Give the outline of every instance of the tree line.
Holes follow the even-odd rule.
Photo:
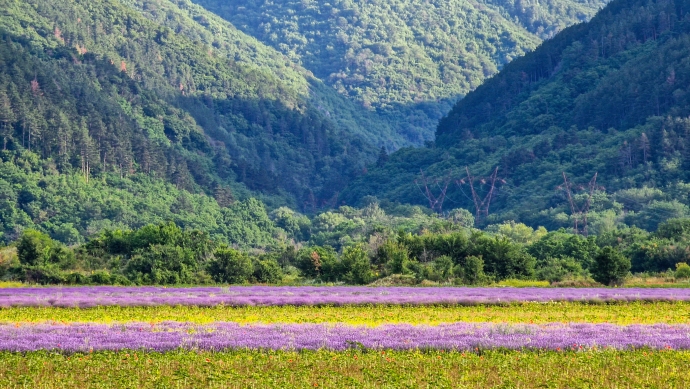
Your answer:
[[[632,227],[589,238],[560,231],[533,230],[523,224],[509,223],[484,231],[463,227],[417,233],[404,232],[372,233],[368,238],[336,248],[311,242],[276,245],[264,250],[241,249],[214,240],[204,231],[180,228],[173,223],[152,224],[133,230],[106,230],[82,244],[67,246],[36,230],[28,229],[13,243],[0,251],[0,275],[1,279],[46,284],[188,285],[192,284],[301,283],[328,282],[350,284],[388,283],[409,285],[424,284],[483,285],[508,279],[541,280],[557,285],[620,285],[630,273],[650,273],[670,272],[684,278],[690,258],[690,219],[674,219],[666,222],[653,234]]]

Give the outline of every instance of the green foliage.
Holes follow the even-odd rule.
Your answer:
[[[680,219],[670,219],[665,222],[660,224],[655,234],[658,237],[664,239],[672,239],[679,240],[685,238],[690,237],[690,218],[684,218]]]
[[[352,284],[356,285],[361,284],[367,284],[374,280],[374,275],[372,271],[370,260],[365,249],[360,245],[349,247],[344,249],[341,258],[341,265],[342,281],[348,284]]]
[[[383,245],[379,247],[375,257],[374,263],[378,265],[380,269],[384,270],[388,274],[408,274],[412,273],[410,266],[411,264],[407,247],[393,240],[387,240]]]
[[[690,238],[680,226],[685,225],[681,219],[665,223],[660,232],[673,238],[663,238],[636,228],[613,230],[599,236],[587,238],[562,231],[548,232],[534,242],[524,239],[524,234],[510,235],[512,239],[501,234],[476,230],[451,230],[407,232],[402,229],[397,232],[380,228],[367,231],[363,235],[341,236],[354,242],[337,250],[331,246],[308,245],[298,250],[291,241],[275,242],[258,255],[256,250],[230,248],[201,231],[181,228],[173,223],[147,225],[135,230],[105,230],[83,244],[69,248],[36,230],[26,230],[12,248],[0,251],[0,274],[6,279],[40,283],[125,285],[132,284],[152,284],[165,285],[223,283],[340,282],[347,284],[413,285],[421,282],[450,283],[461,285],[477,285],[508,280],[543,280],[549,282],[588,281],[590,272],[599,283],[620,284],[629,271],[654,273],[668,271],[679,263],[690,262]],[[338,213],[329,213],[328,220],[361,211],[342,207]],[[312,226],[323,229],[323,218]]]
[[[74,264],[74,254],[59,242],[54,241],[47,235],[38,231],[29,229],[24,231],[17,244],[17,253],[20,264],[27,266],[39,267],[46,266],[56,266],[59,268],[66,268]]]
[[[498,225],[490,225],[484,230],[507,238],[514,242],[525,244],[529,244],[539,240],[548,233],[544,227],[540,227],[536,230],[522,223],[517,223],[513,221],[509,221]]]
[[[52,165],[53,170],[62,173],[78,172],[87,181],[113,172],[121,177],[140,172],[173,183],[177,188],[216,195],[218,188],[232,189],[246,197],[247,191],[261,192],[292,204],[306,200],[309,189],[316,204],[333,196],[353,174],[375,160],[380,135],[370,131],[366,119],[345,127],[325,113],[309,93],[312,80],[305,70],[286,62],[281,54],[252,39],[201,8],[184,2],[114,1],[75,1],[67,9],[58,1],[9,2],[0,25],[0,122],[3,150],[32,150]],[[187,205],[183,198],[176,207],[183,210]],[[29,190],[24,198],[32,198]]]
[[[214,259],[209,262],[208,267],[208,271],[216,282],[221,283],[241,284],[248,282],[254,271],[253,265],[249,256],[237,250],[229,248],[220,248],[214,252]],[[269,270],[270,265],[265,268],[259,269],[259,275],[264,276],[271,277],[271,275],[263,273]]]
[[[578,211],[589,201],[588,233],[597,234],[633,225],[652,231],[666,219],[686,217],[689,213],[688,189],[690,160],[689,94],[684,91],[690,76],[684,62],[688,55],[690,33],[685,22],[689,5],[682,1],[614,0],[590,21],[564,29],[532,52],[507,64],[499,73],[465,96],[438,125],[435,142],[422,149],[403,149],[391,154],[385,166],[371,168],[366,176],[357,178],[341,195],[348,202],[354,204],[368,194],[393,201],[428,205],[428,201],[414,182],[420,178],[420,167],[429,180],[466,179],[462,185],[449,184],[444,206],[472,209],[474,204],[463,167],[468,166],[472,176],[487,177],[497,166],[499,180],[491,204],[489,217],[477,223],[481,226],[515,220],[531,227],[544,226],[550,230],[574,227]],[[488,181],[476,179],[473,184],[481,200],[489,191]],[[563,171],[573,187],[574,215],[565,192]],[[586,186],[598,174],[591,200]],[[442,190],[432,187],[435,196]]]
[[[470,228],[474,227],[475,220],[474,216],[468,210],[461,208],[457,208],[450,211],[447,216],[447,219],[451,221],[455,224],[457,224],[465,228]]]
[[[652,234],[637,228],[632,228],[613,231],[604,235],[597,237],[597,244],[601,247],[608,245],[616,247],[625,255],[631,259],[631,271],[636,272],[663,272],[674,268],[678,262],[690,262],[690,236],[682,232],[683,221],[672,221],[657,233]]]
[[[27,230],[22,233],[22,235],[17,245],[17,253],[20,263],[31,266],[45,263],[54,243],[51,238],[45,234],[35,230]]]
[[[454,264],[452,260],[449,256],[440,256],[435,259],[433,263],[434,269],[440,280],[447,280],[454,275],[454,270],[453,268]]]
[[[297,268],[301,270],[303,275],[310,278],[319,278],[328,281],[335,281],[338,277],[338,261],[335,250],[329,246],[322,247],[320,246],[314,246],[301,249],[298,253],[295,264]]]
[[[606,246],[601,249],[594,259],[594,265],[591,271],[593,279],[604,285],[614,285],[621,284],[624,279],[628,274],[631,267],[630,259],[626,257],[617,250],[609,246]]]
[[[536,277],[540,280],[550,281],[551,283],[558,282],[568,279],[574,279],[583,278],[585,274],[580,261],[570,257],[559,257],[555,258],[549,258],[537,268]]]
[[[124,270],[125,274],[129,279],[138,284],[168,284],[172,285],[181,284],[190,284],[195,281],[194,274],[196,272],[198,264],[191,250],[176,246],[153,244],[146,249],[139,252],[128,261]]]
[[[686,262],[676,263],[675,277],[679,279],[686,279],[690,278],[690,264],[689,266]]]
[[[276,226],[284,230],[289,236],[297,241],[308,241],[310,237],[311,220],[307,217],[296,212],[287,207],[281,207],[271,212],[270,216]]]
[[[595,240],[585,238],[580,235],[572,235],[561,230],[548,233],[539,240],[528,247],[528,252],[536,258],[539,266],[542,266],[552,259],[564,259],[576,261],[582,268],[587,269],[591,267],[594,258],[598,250]]]
[[[473,241],[471,251],[474,255],[479,256],[483,259],[485,271],[489,274],[493,276],[498,280],[510,278],[528,278],[534,275],[535,259],[527,252],[523,246],[513,243],[506,238],[502,238],[498,237],[490,238],[486,236],[477,236]]]
[[[308,2],[293,0],[266,2],[198,0],[196,2],[230,21],[238,28],[280,51],[294,62],[302,64],[332,88],[365,108],[375,110],[396,128],[406,144],[419,144],[432,138],[433,128],[456,98],[472,90],[504,64],[534,48],[545,38],[564,27],[591,17],[604,2],[551,1],[518,5],[507,1],[483,1],[478,5],[456,0],[431,5],[421,0],[374,2],[333,1],[329,2]]]
[[[212,198],[203,194],[193,194],[141,173],[122,178],[118,175],[108,173],[98,180],[86,180],[81,176],[74,174],[56,174],[51,169],[49,162],[30,162],[36,154],[25,152],[6,162],[0,162],[0,190],[3,194],[0,204],[0,224],[1,240],[9,241],[17,238],[16,231],[22,227],[40,230],[65,243],[72,244],[82,243],[86,238],[98,236],[104,230],[123,230],[171,221],[178,225],[203,231],[216,241],[246,247],[265,247],[274,243],[275,226],[268,217],[265,207],[259,200],[247,199],[222,207]]]
[[[282,270],[280,266],[276,260],[272,258],[265,258],[255,261],[253,264],[253,279],[255,282],[264,283],[274,284],[279,283],[282,279],[283,275]]]
[[[462,271],[462,279],[463,283],[471,285],[475,285],[483,283],[487,278],[484,272],[484,262],[480,256],[468,256],[463,263],[460,268]],[[460,272],[456,270],[456,275],[460,275]]]

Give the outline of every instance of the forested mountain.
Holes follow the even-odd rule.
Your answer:
[[[604,0],[579,1],[473,0],[430,1],[424,0],[364,1],[338,0],[327,2],[304,0],[250,1],[242,0],[193,0],[232,22],[236,27],[284,53],[290,59],[301,64],[341,94],[374,111],[393,124],[409,143],[418,145],[433,138],[433,128],[457,98],[480,85],[486,78],[496,73],[501,66],[533,49],[544,39],[565,27],[588,19],[605,4]]]
[[[588,23],[567,28],[533,52],[511,62],[498,74],[461,100],[439,124],[434,147],[402,150],[392,155],[351,186],[345,196],[351,203],[368,194],[391,200],[429,204],[427,197],[437,198],[448,182],[444,208],[474,208],[469,182],[473,181],[480,203],[491,187],[487,176],[498,166],[498,172],[489,218],[480,223],[511,219],[552,228],[572,226],[575,214],[587,207],[588,191],[593,190],[588,222],[591,232],[603,232],[623,223],[653,230],[663,219],[689,215],[690,173],[690,65],[690,2],[679,0],[615,0]],[[566,189],[571,186],[575,208],[570,208]],[[485,179],[468,179],[464,166],[468,166],[471,174]],[[597,172],[597,185],[587,186]],[[424,170],[427,185],[421,175],[420,168]],[[433,196],[424,194],[427,186]]]
[[[79,175],[84,182],[113,178],[125,180],[140,175],[157,182],[150,187],[152,191],[169,181],[181,192],[212,194],[224,205],[233,198],[246,198],[251,192],[275,203],[315,207],[335,198],[340,187],[375,158],[379,146],[388,142],[386,131],[365,113],[359,119],[348,116],[357,111],[346,101],[279,53],[233,28],[230,24],[191,3],[115,1],[4,1],[0,1],[0,118],[2,161],[24,178],[0,177],[9,216],[1,218],[6,232],[35,223],[49,223],[54,214],[45,203],[28,204],[42,192],[52,192],[54,180],[32,175]],[[74,214],[63,217],[59,222],[77,221]]]

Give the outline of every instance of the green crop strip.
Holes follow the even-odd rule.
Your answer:
[[[452,352],[333,352],[327,351],[305,352],[255,352],[251,351],[146,353],[140,352],[98,352],[91,354],[62,354],[43,352],[17,353],[0,353],[0,387],[7,388],[140,388],[144,387],[187,388],[203,387],[218,388],[352,387],[362,388],[403,387],[467,388],[505,387],[516,388],[551,387],[555,388],[634,387],[687,387],[690,383],[690,351],[630,351],[570,352],[516,352],[492,351],[479,354]]]
[[[104,323],[138,321],[148,322],[179,321],[198,323],[208,323],[218,321],[232,321],[242,323],[343,323],[355,325],[378,325],[392,323],[426,324],[432,325],[462,321],[467,322],[529,323],[576,322],[621,324],[690,323],[690,302],[635,302],[608,304],[559,303],[525,303],[502,306],[339,306],[311,307],[307,306],[251,307],[207,307],[185,306],[129,307],[100,307],[87,309],[42,307],[0,309],[0,323],[37,322],[93,322]]]

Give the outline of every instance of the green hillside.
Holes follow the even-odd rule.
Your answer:
[[[342,129],[357,135],[376,145],[397,148],[406,143],[387,120],[371,112],[348,100],[313,76],[311,72],[294,63],[277,51],[238,30],[230,23],[199,6],[184,0],[159,1],[143,0],[122,0],[123,4],[129,6],[145,17],[176,32],[185,36],[194,42],[202,43],[210,48],[216,54],[254,68],[260,68],[271,73],[281,80],[282,87],[289,89],[295,93]],[[258,85],[264,81],[254,80]]]
[[[339,0],[328,2],[285,0],[262,2],[238,0],[194,0],[199,4],[232,22],[236,27],[284,53],[289,59],[301,64],[338,92],[392,122],[408,143],[420,145],[425,140],[433,139],[433,128],[457,98],[480,85],[486,78],[496,73],[501,66],[535,48],[541,41],[564,27],[589,19],[606,1],[569,1],[553,0],[544,2],[510,1],[478,1],[456,0],[442,2],[417,0],[377,1],[361,1]]]
[[[585,208],[587,183],[598,173],[589,219],[590,232],[603,232],[623,223],[653,229],[665,218],[689,215],[688,196],[690,192],[690,124],[688,120],[690,69],[687,62],[690,52],[689,2],[684,1],[615,0],[589,22],[566,29],[531,53],[510,63],[498,74],[461,100],[439,124],[434,147],[402,150],[392,155],[382,168],[374,169],[351,185],[345,196],[351,203],[368,194],[395,201],[429,204],[414,179],[420,184],[420,168],[424,170],[433,194],[438,195],[448,176],[458,180],[466,176],[465,165],[473,175],[486,177],[498,166],[497,194],[492,199],[490,217],[480,224],[512,219],[550,228],[569,227],[574,222],[564,186],[564,171],[572,184],[576,208]],[[463,185],[450,182],[444,209],[459,207],[474,209],[467,178]],[[491,187],[477,180],[473,181],[481,200]]]
[[[379,131],[376,120],[348,117],[355,112],[341,99],[279,54],[198,7],[186,9],[165,1],[139,3],[110,1],[3,1],[0,22],[0,97],[3,149],[14,152],[33,151],[43,160],[51,161],[59,173],[80,172],[86,179],[104,174],[126,175],[143,173],[172,183],[189,192],[212,194],[217,187],[229,187],[243,198],[253,191],[279,202],[301,207],[304,201],[318,204],[331,199],[350,177],[360,172],[376,155],[377,147],[388,141],[384,130]],[[330,105],[337,106],[342,115],[328,111]]]

